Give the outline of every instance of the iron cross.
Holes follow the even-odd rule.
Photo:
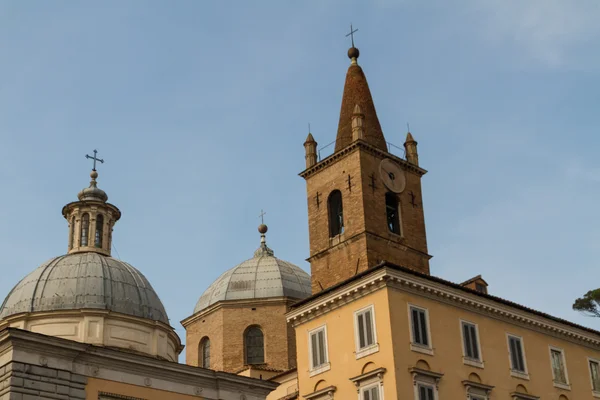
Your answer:
[[[371,184],[370,182],[369,186],[372,187],[373,192],[374,194],[376,186],[375,183],[376,179],[374,174],[373,172],[370,176],[371,180]]]
[[[96,162],[104,163],[104,160],[102,159],[97,158],[97,151],[95,148],[93,151],[94,155],[93,157],[91,156],[86,154],[86,158],[88,159],[92,159],[93,161],[93,171],[96,171]]]
[[[266,211],[265,213],[261,208],[261,214],[260,212],[259,216],[261,219],[261,223],[264,224],[264,215],[266,215]]]
[[[417,205],[415,201],[416,195],[412,192],[414,191],[411,191],[408,193],[411,198],[410,203],[414,209]]]
[[[352,43],[352,47],[355,47],[353,38],[353,34],[357,32],[359,30],[357,29],[353,29],[352,23],[351,25],[351,29],[350,33],[347,34],[346,37],[350,36],[351,38]]]

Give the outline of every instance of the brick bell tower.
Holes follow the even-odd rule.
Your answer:
[[[421,177],[427,172],[418,165],[417,143],[409,132],[404,143],[405,151],[404,159],[390,153],[380,125],[364,72],[357,62],[359,50],[353,46],[348,52],[351,63],[346,76],[334,154],[322,160],[317,160],[317,144],[310,132],[304,144],[305,150],[306,168],[300,175],[306,180],[309,224],[310,258],[313,294],[319,292],[382,262],[387,261],[429,274],[429,263],[421,188]]]

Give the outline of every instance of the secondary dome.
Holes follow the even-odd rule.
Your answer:
[[[4,301],[0,310],[0,319],[14,314],[66,310],[97,309],[108,310],[128,315],[162,322],[168,325],[169,321],[163,305],[155,291],[142,273],[127,263],[99,253],[87,252],[83,253],[73,253],[51,259],[25,277],[13,288]]]
[[[258,228],[261,235],[261,246],[254,252],[254,257],[245,261],[222,274],[217,280],[210,285],[197,302],[194,313],[202,310],[217,302],[225,300],[233,300],[278,297],[288,297],[298,299],[303,299],[311,295],[311,276],[299,267],[295,265],[275,257],[273,251],[266,245],[265,234],[267,230],[266,225],[262,225]]]

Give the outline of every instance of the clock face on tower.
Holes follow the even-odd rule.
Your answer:
[[[385,186],[391,191],[395,193],[401,193],[405,188],[406,184],[406,180],[404,172],[402,168],[396,163],[390,159],[383,159],[380,164],[379,170],[382,181]]]

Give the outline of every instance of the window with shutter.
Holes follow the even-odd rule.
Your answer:
[[[523,347],[521,338],[515,336],[509,335],[509,349],[511,364],[511,370],[521,374],[527,374],[525,363]]]
[[[467,322],[462,321],[462,328],[464,351],[464,355],[468,358],[474,360],[480,361],[479,347],[477,327],[474,324]]]
[[[310,358],[311,370],[318,370],[323,367],[328,365],[327,349],[326,334],[326,327],[321,327],[314,330],[309,333],[310,353]]]
[[[379,384],[377,384],[373,386],[364,387],[366,388],[361,389],[362,397],[361,395],[361,400],[380,400],[380,388]]]
[[[596,392],[600,392],[600,362],[599,362],[595,360],[589,360],[589,364],[592,384],[593,391]]]
[[[551,351],[551,357],[552,365],[554,380],[557,383],[563,384],[567,384],[566,372],[565,369],[563,353],[561,350],[553,349]]]
[[[410,310],[411,314],[412,328],[412,335],[413,343],[428,347],[429,347],[429,336],[427,320],[427,314],[425,310],[414,307],[411,307]]]
[[[370,348],[376,344],[376,340],[374,316],[374,310],[372,305],[355,313],[356,319],[355,321],[356,325],[357,352],[364,349]]]
[[[418,386],[419,399],[417,400],[434,400],[434,390],[433,386],[420,384]]]

